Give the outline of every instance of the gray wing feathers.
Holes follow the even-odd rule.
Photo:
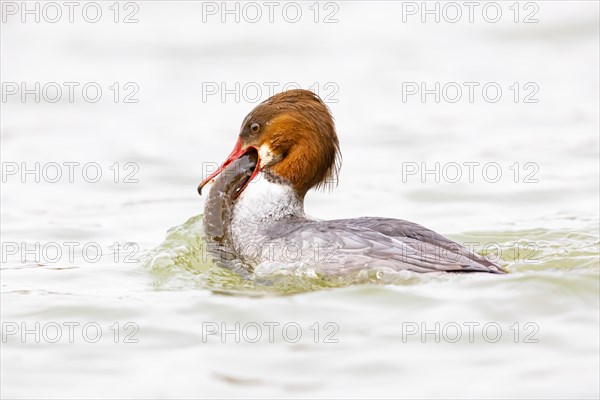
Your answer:
[[[504,273],[501,267],[479,255],[473,253],[464,247],[420,225],[401,220],[378,218],[357,218],[357,219],[322,221],[310,221],[300,224],[293,224],[294,228],[285,232],[285,228],[277,229],[279,239],[288,243],[299,243],[304,251],[311,249],[312,259],[306,261],[321,265],[326,273],[342,273],[369,268],[386,267],[395,270],[408,270],[418,272],[453,271],[460,272],[475,272]],[[289,228],[291,224],[284,224]]]

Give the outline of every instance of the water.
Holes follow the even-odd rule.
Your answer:
[[[101,101],[22,102],[15,95],[2,104],[2,222],[1,317],[3,325],[1,392],[3,397],[93,398],[312,397],[482,397],[595,398],[599,396],[599,335],[598,6],[596,2],[538,2],[537,24],[516,24],[508,17],[497,23],[420,23],[418,17],[402,24],[400,2],[339,2],[338,23],[317,25],[309,18],[297,22],[222,23],[216,18],[203,23],[201,3],[138,2],[137,24],[114,24],[108,3],[102,3],[105,17],[98,23],[21,23],[16,18],[2,24],[1,51],[2,82],[97,82],[104,89]],[[393,274],[381,270],[336,280],[317,277],[308,269],[292,274],[270,273],[247,280],[211,264],[202,253],[201,218],[203,199],[194,191],[208,165],[221,162],[231,149],[242,118],[257,103],[251,99],[202,95],[203,83],[259,83],[263,100],[269,88],[263,82],[297,82],[308,88],[317,82],[336,119],[344,160],[338,188],[331,193],[308,193],[306,212],[323,219],[376,215],[413,220],[504,262],[508,275]],[[500,101],[421,102],[417,96],[402,101],[403,82],[495,82],[504,90]],[[7,174],[6,166],[35,164],[80,162],[71,184],[65,166],[59,182]],[[456,183],[421,172],[437,163],[461,165],[462,178]],[[126,94],[125,82],[138,84],[137,103],[114,103],[110,87],[115,81]],[[514,102],[510,86],[519,81],[521,96],[532,92],[523,85],[535,82],[537,103]],[[96,184],[85,181],[80,168],[96,162],[103,175]],[[493,184],[480,168],[491,162],[498,164],[502,177]],[[480,162],[472,181],[467,180],[468,162]],[[510,16],[509,3],[502,3],[505,16]]]

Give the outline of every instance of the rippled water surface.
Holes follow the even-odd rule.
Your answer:
[[[2,82],[97,82],[106,90],[102,101],[22,102],[14,96],[1,104],[2,159],[1,390],[3,398],[64,398],[345,397],[598,398],[599,394],[599,103],[598,4],[594,2],[539,2],[538,24],[515,24],[509,17],[498,23],[401,23],[402,2],[340,2],[335,24],[315,24],[310,18],[297,23],[221,23],[217,18],[203,23],[201,2],[139,2],[138,24],[91,23],[23,24],[14,19],[2,24],[1,51]],[[331,193],[309,192],[306,213],[322,219],[385,215],[420,223],[503,263],[509,274],[423,274],[370,271],[343,278],[323,278],[308,267],[287,274],[273,269],[246,279],[212,264],[204,250],[201,224],[203,200],[195,191],[204,171],[221,162],[231,149],[243,117],[257,104],[250,99],[202,95],[205,82],[260,83],[267,98],[267,82],[297,82],[306,88],[318,83],[336,119],[344,161],[338,187]],[[496,82],[505,90],[501,101],[402,101],[403,82]],[[36,163],[98,163],[103,178],[92,184],[76,174],[72,183],[65,177],[56,183],[6,173],[6,164],[32,167]],[[136,82],[138,103],[114,103],[109,86],[115,82]],[[461,164],[464,177],[455,183],[421,172],[435,165]],[[509,86],[516,82],[538,84],[537,103],[514,102]],[[470,182],[464,163],[496,164],[503,175],[494,184],[478,168]],[[407,166],[420,168],[416,174],[407,174]]]

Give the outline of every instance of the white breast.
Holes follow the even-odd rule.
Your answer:
[[[230,231],[234,247],[243,255],[245,249],[253,248],[252,253],[256,254],[258,247],[264,245],[264,231],[268,226],[270,222],[296,216],[304,216],[303,203],[291,186],[284,183],[277,183],[269,182],[261,172],[246,188],[234,204]]]
[[[298,197],[295,191],[290,185],[283,183],[277,183],[269,182],[263,174],[259,173],[256,178],[251,181],[237,200],[234,206],[233,215],[234,221],[242,219],[248,221],[257,222],[267,220],[278,220],[290,216],[301,216],[304,214],[302,201]]]

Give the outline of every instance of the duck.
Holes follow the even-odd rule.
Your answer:
[[[212,183],[204,208],[203,226],[210,253],[218,260],[217,264],[246,275],[269,266],[278,270],[293,271],[309,265],[316,273],[328,276],[342,276],[363,271],[381,271],[425,273],[439,272],[448,273],[476,272],[502,274],[507,272],[498,263],[474,252],[444,236],[416,223],[394,218],[376,217],[362,217],[346,219],[321,220],[306,216],[304,208],[304,199],[311,189],[330,188],[336,184],[342,160],[339,141],[331,111],[318,95],[309,90],[293,89],[276,94],[259,104],[244,118],[234,148],[224,162],[197,187],[201,195],[205,186]]]

